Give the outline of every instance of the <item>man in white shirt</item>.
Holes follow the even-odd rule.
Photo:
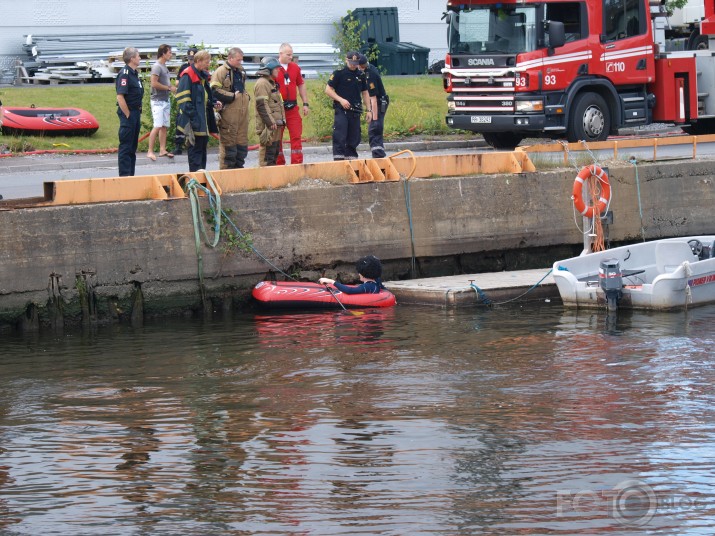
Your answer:
[[[159,156],[174,157],[172,153],[168,152],[166,147],[167,129],[170,124],[170,107],[169,95],[176,92],[176,87],[170,84],[170,75],[165,63],[172,58],[173,53],[170,45],[163,44],[158,47],[157,60],[151,70],[151,106],[153,121],[153,127],[149,136],[147,158],[156,161],[154,150],[155,141],[158,133],[160,147]]]

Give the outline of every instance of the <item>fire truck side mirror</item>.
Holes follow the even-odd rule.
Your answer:
[[[559,21],[548,21],[549,48],[554,49],[563,46],[565,43],[565,31],[563,22]]]

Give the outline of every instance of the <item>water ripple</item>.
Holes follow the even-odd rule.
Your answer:
[[[709,534],[715,497],[711,468],[715,462],[713,335],[714,307],[671,314],[626,313],[613,320],[600,313],[582,313],[554,308],[448,311],[400,307],[356,317],[339,313],[241,316],[214,322],[173,321],[134,329],[118,327],[59,337],[7,335],[0,360],[0,533],[7,534],[516,534],[634,534],[646,529],[659,534]]]

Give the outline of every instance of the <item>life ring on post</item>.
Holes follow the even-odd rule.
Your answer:
[[[588,218],[593,218],[596,210],[598,215],[604,212],[610,200],[611,194],[611,190],[608,176],[600,166],[594,164],[585,167],[581,170],[575,179],[573,186],[572,197],[576,210],[584,216]],[[593,175],[599,180],[601,191],[597,206],[587,206],[583,198],[583,183]]]

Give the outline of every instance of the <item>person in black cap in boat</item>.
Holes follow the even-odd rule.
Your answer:
[[[378,294],[384,287],[381,282],[382,268],[380,260],[374,256],[370,255],[361,258],[356,262],[355,267],[360,279],[361,284],[357,285],[345,285],[332,279],[323,277],[319,279],[319,283],[326,285],[330,284],[340,291],[346,294]]]

